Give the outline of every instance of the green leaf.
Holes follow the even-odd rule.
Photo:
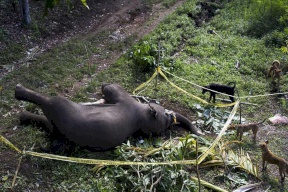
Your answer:
[[[1,180],[3,181],[7,181],[8,180],[8,176],[6,175],[7,176],[3,176]]]
[[[89,7],[86,1],[87,0],[81,0],[82,4],[88,9],[89,9]]]

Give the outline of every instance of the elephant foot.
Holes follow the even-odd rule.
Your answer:
[[[24,111],[22,112],[21,112],[19,116],[20,124],[23,125],[28,125],[32,124],[31,119],[29,117],[28,112]]]
[[[38,105],[45,104],[47,102],[47,98],[44,96],[31,90],[26,88],[20,84],[17,84],[15,88],[15,95],[14,95],[17,100],[21,100],[31,102]]]
[[[15,90],[15,98],[19,100],[21,100],[26,99],[22,96],[26,94],[23,93],[27,91],[26,90],[21,84],[17,84]]]

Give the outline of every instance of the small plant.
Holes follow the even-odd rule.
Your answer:
[[[285,46],[282,46],[280,49],[282,52],[287,54],[288,52],[288,40],[285,41]]]
[[[134,61],[136,65],[140,67],[140,69],[144,71],[148,71],[156,68],[156,61],[157,49],[156,45],[151,43],[147,41],[143,41],[136,45],[135,45],[130,53],[130,58]]]

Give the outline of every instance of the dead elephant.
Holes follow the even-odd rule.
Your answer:
[[[60,96],[47,97],[24,87],[18,83],[15,90],[15,99],[31,102],[37,105],[42,109],[44,116],[38,115],[25,111],[20,114],[20,121],[23,123],[33,124],[35,123],[39,125],[50,134],[56,134],[61,136],[77,145],[84,146],[98,150],[105,150],[113,148],[120,145],[130,136],[137,131],[141,130],[146,134],[158,134],[170,127],[173,123],[173,117],[175,117],[180,126],[198,135],[197,130],[188,119],[180,114],[166,110],[161,106],[154,103],[144,104],[137,101],[118,84],[103,84],[102,87],[103,98],[105,102],[100,104],[86,105],[79,104]]]

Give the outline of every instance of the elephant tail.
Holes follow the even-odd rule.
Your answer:
[[[178,124],[179,123],[178,125],[183,128],[193,133],[194,134],[199,136],[200,135],[202,134],[198,132],[197,128],[193,125],[191,121],[182,115],[177,113],[175,114],[176,118]]]

